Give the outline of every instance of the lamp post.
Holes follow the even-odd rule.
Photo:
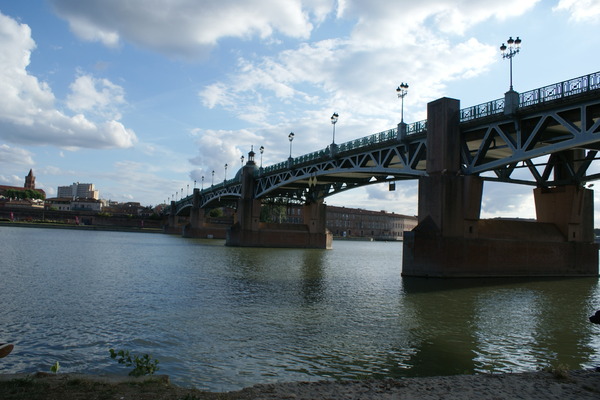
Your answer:
[[[243,167],[244,163],[244,156],[242,155],[240,159],[241,160],[241,164]]]
[[[401,100],[401,123],[404,123],[403,116],[403,108],[404,98],[407,94],[409,86],[408,83],[403,82],[397,87],[396,91],[398,96]]]
[[[214,176],[215,172],[216,171],[212,170],[212,173],[211,186],[215,185],[214,184]]]
[[[228,166],[227,162],[224,166],[224,182],[226,181],[227,171]]]
[[[288,136],[288,137],[290,144],[290,152],[289,159],[292,159],[292,144],[294,137],[295,136],[293,132],[290,132]]]
[[[338,120],[339,114],[338,114],[335,112],[334,112],[331,117],[331,122],[333,126],[333,133],[332,144],[335,144],[335,126]]]
[[[508,58],[510,62],[510,91],[514,90],[513,89],[512,72],[512,59],[520,50],[521,40],[518,36],[515,40],[511,36],[507,41],[508,47],[503,42],[500,48],[501,52],[504,59]]]
[[[201,190],[203,190],[204,178],[204,176],[201,176]]]
[[[262,168],[263,162],[263,158],[264,148],[265,150],[264,146],[262,146],[259,148],[260,156],[261,154],[260,168]]]
[[[189,196],[189,184],[187,184],[186,193],[186,197]]]

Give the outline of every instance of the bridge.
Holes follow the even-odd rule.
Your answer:
[[[448,276],[598,275],[598,252],[593,233],[593,192],[584,185],[600,177],[592,168],[600,146],[600,71],[522,93],[511,90],[502,98],[460,110],[459,100],[444,98],[428,103],[427,120],[408,124],[402,122],[395,128],[317,151],[262,168],[256,165],[253,151],[249,152],[248,161],[233,178],[201,190],[195,189],[193,194],[171,204],[169,225],[173,228],[175,216],[188,215],[190,220],[186,231],[194,236],[201,236],[205,209],[231,204],[237,210],[233,226],[228,229],[227,244],[237,246],[311,247],[326,248],[332,243],[325,226],[324,198],[344,191],[368,185],[412,179],[419,180],[419,226],[406,235],[403,254],[403,275]],[[530,185],[534,188],[537,221],[483,220],[479,218],[484,180]],[[304,227],[274,226],[260,221],[260,204],[281,198],[303,205]],[[548,263],[547,268],[531,269],[541,263]]]

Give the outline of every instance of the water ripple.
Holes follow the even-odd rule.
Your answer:
[[[134,233],[61,231],[0,227],[0,273],[6,283],[0,291],[0,340],[12,340],[17,348],[0,365],[2,372],[30,372],[48,370],[58,360],[64,372],[125,373],[129,372],[109,357],[108,348],[129,350],[136,354],[147,353],[160,360],[160,372],[170,375],[174,383],[217,391],[232,390],[262,382],[375,377],[418,376],[459,373],[533,370],[545,365],[559,363],[574,368],[600,363],[600,329],[587,323],[587,316],[600,305],[598,279],[549,280],[536,282],[403,280],[400,276],[401,243],[335,242],[334,250],[264,249],[228,248],[210,241]]]

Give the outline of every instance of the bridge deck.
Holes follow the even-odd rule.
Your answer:
[[[513,114],[505,115],[505,99],[499,99],[460,110],[460,118],[462,174],[483,174],[486,179],[542,186],[577,182],[581,183],[600,178],[598,174],[586,174],[600,147],[600,72],[598,72],[521,93],[519,97],[519,107]],[[255,198],[283,197],[300,201],[326,197],[349,189],[381,182],[418,178],[426,173],[427,147],[427,120],[405,125],[405,133],[395,128],[320,150],[260,169],[255,170],[256,187]],[[237,177],[205,189],[201,192],[202,206],[234,200],[241,196],[241,184]],[[177,209],[191,206],[192,195],[177,202]],[[575,158],[565,156],[565,151],[576,151]],[[551,177],[553,170],[560,178]]]

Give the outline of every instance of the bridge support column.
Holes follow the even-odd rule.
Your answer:
[[[201,201],[200,189],[195,188],[193,192],[193,203],[190,212],[189,223],[183,227],[183,237],[192,238],[213,238],[224,239],[226,229],[224,226],[220,226],[216,224],[211,224],[207,222],[206,214],[204,209],[200,207]]]
[[[558,228],[568,241],[575,242],[581,241],[586,242],[593,242],[594,238],[593,225],[594,221],[593,216],[593,191],[577,185],[570,185],[566,186],[545,188],[538,188],[534,189],[534,194],[536,209],[537,221],[551,223],[557,226]]]
[[[226,239],[226,246],[259,247],[260,243],[258,232],[259,230],[261,201],[254,198],[254,189],[255,183],[254,176],[255,164],[253,160],[254,152],[249,153],[249,162],[242,168],[241,177],[242,182],[241,197],[238,201],[237,210],[234,220],[234,224],[227,230]]]
[[[171,200],[170,210],[171,210],[167,218],[166,224],[163,228],[165,233],[174,234],[181,234],[181,226],[178,225],[178,218],[176,214],[176,202]]]
[[[331,248],[332,235],[326,228],[326,206],[321,201],[303,206],[303,214],[304,224],[260,223],[261,201],[254,198],[254,189],[255,183],[254,172],[256,168],[253,159],[254,152],[250,152],[248,163],[243,167],[241,175],[242,182],[241,197],[238,201],[238,207],[234,224],[227,231],[226,246],[259,247],[321,248]]]
[[[326,206],[323,202],[323,200],[319,200],[319,201],[303,205],[303,216],[304,224],[308,227],[309,239],[308,237],[309,242],[307,247],[316,248],[325,248],[330,249],[332,248],[333,236],[331,232],[326,228]]]
[[[427,161],[427,176],[419,179],[419,224],[414,230],[405,234],[402,276],[441,277],[569,276],[598,276],[598,247],[593,241],[593,198],[591,190],[575,186],[540,189],[535,190],[537,221],[511,220],[481,220],[480,215],[483,181],[478,176],[460,176],[460,151],[459,106],[458,100],[444,98],[428,104]]]

